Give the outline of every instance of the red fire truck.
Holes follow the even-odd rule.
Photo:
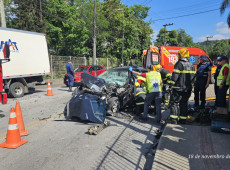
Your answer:
[[[178,59],[177,54],[180,49],[185,47],[163,46],[155,47],[157,46],[150,46],[150,48],[146,50],[143,51],[143,67],[146,68],[150,65],[155,65],[160,64],[163,68],[167,69],[171,72],[173,71],[175,63],[179,60]],[[190,56],[190,62],[192,62],[196,68],[199,63],[199,57],[202,55],[206,55],[207,57],[207,61],[205,62],[209,62],[211,65],[211,83],[214,83],[214,75],[216,68],[212,61],[209,57],[202,49],[196,48],[186,47],[189,50]]]

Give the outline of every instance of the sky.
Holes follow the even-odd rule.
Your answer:
[[[154,30],[154,40],[160,29],[166,24],[173,23],[173,26],[167,26],[166,28],[168,31],[173,30],[184,29],[186,33],[192,37],[194,42],[202,42],[207,40],[206,36],[214,36],[208,40],[213,40],[230,39],[230,30],[227,24],[227,17],[230,10],[229,6],[225,11],[222,16],[219,9],[223,0],[121,0],[125,5],[130,6],[137,4],[151,7],[149,11],[149,15],[146,19],[146,21],[152,20],[151,28]]]

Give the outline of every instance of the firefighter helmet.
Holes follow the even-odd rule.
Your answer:
[[[140,87],[140,84],[137,82],[135,82],[135,86],[138,87]]]
[[[163,67],[159,64],[155,66],[156,71],[157,71],[161,68]]]
[[[183,48],[178,51],[178,55],[179,59],[182,58],[189,57],[189,50],[187,48]]]

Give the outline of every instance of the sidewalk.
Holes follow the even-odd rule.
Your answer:
[[[210,131],[210,126],[201,126],[183,125],[179,125],[167,124],[161,137],[157,150],[153,164],[152,169],[190,169],[194,170],[213,169],[218,169],[225,170],[229,169],[230,161],[230,134],[214,133]]]

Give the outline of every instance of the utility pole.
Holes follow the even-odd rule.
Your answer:
[[[124,67],[124,60],[123,56],[124,42],[124,30],[123,28],[122,41],[122,67]]]
[[[6,29],[6,22],[5,17],[4,4],[3,0],[0,0],[0,5],[1,19],[1,27],[5,27]]]
[[[93,32],[94,30],[93,41],[93,65],[96,65],[96,36],[97,24],[96,26],[97,22],[97,17],[96,14],[97,16],[96,2],[98,1],[94,0],[94,27]]]
[[[206,53],[208,53],[208,42],[209,40],[207,39],[212,38],[214,37],[212,36],[207,36],[206,39],[207,37],[206,46]]]
[[[166,30],[166,26],[170,26],[174,24],[173,23],[169,24],[171,23],[163,25],[164,27],[164,47],[166,44],[165,36]]]

